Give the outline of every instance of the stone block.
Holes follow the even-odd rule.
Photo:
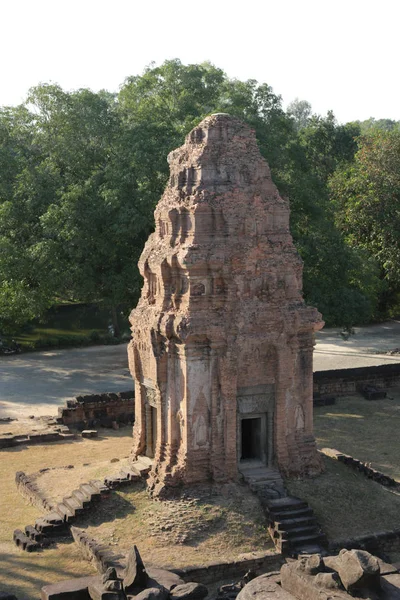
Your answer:
[[[237,596],[237,600],[293,600],[298,596],[294,596],[270,578],[268,573],[257,577],[244,586],[244,587]]]
[[[98,437],[98,432],[97,430],[89,429],[84,429],[81,433],[82,437],[87,438],[94,438]]]
[[[363,550],[347,550],[343,549],[339,554],[337,566],[337,570],[343,585],[347,591],[353,595],[362,595],[368,590],[377,591],[380,587],[380,568],[377,558]]]
[[[87,576],[85,577],[77,578],[63,581],[45,586],[41,589],[41,600],[91,600],[88,590],[89,585],[101,580],[100,576]]]
[[[192,582],[188,582],[177,586],[173,588],[170,592],[170,596],[171,600],[201,600],[208,595],[208,591],[207,587],[199,583]]]

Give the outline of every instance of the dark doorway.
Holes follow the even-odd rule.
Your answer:
[[[257,459],[262,460],[261,435],[261,418],[246,418],[241,420],[241,460]]]
[[[146,455],[150,458],[154,458],[155,454],[156,447],[157,441],[157,409],[151,405],[147,405],[146,408]]]

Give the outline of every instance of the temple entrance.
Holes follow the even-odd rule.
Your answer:
[[[253,414],[241,415],[238,424],[238,442],[239,458],[240,462],[249,461],[261,463],[268,466],[269,458],[269,445],[268,441],[269,435],[267,423],[269,415],[265,414]]]
[[[241,456],[241,460],[252,460],[250,459],[262,460],[261,439],[261,418],[245,418],[241,420],[241,445],[242,451]]]

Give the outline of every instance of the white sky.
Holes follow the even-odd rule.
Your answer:
[[[206,60],[225,70],[228,76],[243,79],[253,78],[271,85],[275,93],[283,95],[285,104],[297,97],[311,102],[314,112],[324,114],[331,108],[341,122],[371,117],[400,120],[399,46],[400,0],[247,0],[238,2],[233,0],[116,0],[0,0],[0,105],[17,104],[24,99],[29,88],[41,82],[57,82],[66,90],[88,87],[94,90],[105,89],[116,92],[127,76],[139,74],[152,60],[159,64],[167,59],[179,58],[185,63],[197,63]]]

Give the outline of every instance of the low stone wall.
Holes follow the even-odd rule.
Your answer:
[[[115,554],[109,546],[100,543],[90,536],[84,531],[76,527],[72,526],[71,531],[74,540],[80,549],[84,557],[93,564],[97,571],[101,574],[106,573],[107,569],[111,567],[115,567],[118,573],[122,573],[123,569],[125,568],[124,555],[119,554]]]
[[[397,481],[381,472],[372,468],[368,463],[363,462],[348,455],[331,448],[324,448],[320,451],[326,455],[347,465],[363,474],[368,478],[386,487],[399,487],[399,483]]]
[[[59,419],[66,425],[70,427],[82,428],[92,428],[98,426],[111,427],[113,422],[126,424],[134,422],[134,390],[115,393],[92,394],[88,395],[78,396],[74,399],[66,401],[66,406],[58,408]]]
[[[250,570],[260,574],[265,572],[278,571],[285,562],[285,558],[280,554],[268,552],[256,556],[251,558],[244,558],[239,560],[228,562],[218,562],[205,565],[190,566],[180,569],[169,569],[186,581],[194,581],[198,583],[207,584],[214,583],[218,581],[231,578],[236,581]]]
[[[314,390],[314,394],[329,395],[343,395],[356,393],[363,385],[369,385],[383,389],[400,386],[400,362],[392,364],[369,367],[342,369],[322,371],[318,371],[313,373]]]
[[[4,435],[0,437],[0,449],[5,448],[14,447],[20,445],[30,445],[54,442],[65,442],[75,438],[74,434],[68,431],[69,432],[30,433],[26,435]]]
[[[32,477],[28,476],[23,471],[18,471],[15,476],[15,480],[16,484],[18,490],[24,498],[28,500],[29,503],[35,506],[41,510],[52,511],[54,507],[52,503],[40,492],[37,486]]]
[[[400,529],[395,529],[397,530],[386,531],[369,534],[355,538],[334,541],[329,546],[329,551],[333,553],[339,552],[342,548],[351,549],[361,549],[366,550],[372,554],[378,555],[388,555],[400,551]]]

